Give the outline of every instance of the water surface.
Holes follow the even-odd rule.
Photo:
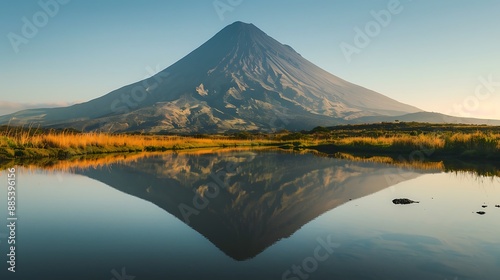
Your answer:
[[[95,166],[62,171],[33,168],[18,168],[18,184],[17,273],[6,272],[6,227],[0,228],[0,258],[4,268],[0,273],[3,279],[128,279],[123,275],[135,276],[135,280],[168,279],[498,279],[500,272],[500,207],[500,182],[498,178],[482,177],[466,173],[444,173],[438,169],[421,169],[370,162],[360,162],[299,154],[275,152],[235,151],[222,153],[181,154],[171,153]],[[417,200],[418,204],[394,205],[391,200],[402,197]],[[1,219],[6,222],[6,199],[1,199]],[[6,170],[1,177],[6,187]],[[2,188],[2,198],[6,197],[6,189]],[[486,215],[477,215],[476,211],[485,211]]]

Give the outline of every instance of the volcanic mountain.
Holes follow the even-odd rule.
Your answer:
[[[373,116],[388,117],[423,112],[417,108],[401,103],[376,92],[348,82],[329,73],[305,59],[291,47],[280,43],[253,25],[236,21],[222,30],[201,46],[177,62],[152,77],[123,87],[88,102],[60,108],[26,110],[0,117],[0,122],[14,125],[37,124],[47,127],[70,127],[81,130],[130,131],[188,133],[199,132],[219,132],[238,130],[310,129],[316,126],[340,124],[357,118]]]

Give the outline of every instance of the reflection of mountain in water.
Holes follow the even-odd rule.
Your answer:
[[[419,176],[419,172],[376,163],[366,163],[296,154],[272,152],[260,153],[247,151],[205,155],[169,154],[142,159],[132,163],[111,164],[107,169],[88,169],[79,173],[103,182],[121,191],[154,203],[181,220],[186,221],[180,209],[196,208],[193,202],[196,193],[201,194],[209,201],[207,207],[189,216],[189,226],[203,235],[229,256],[237,260],[244,260],[255,256],[279,240],[290,236],[300,228],[320,215],[348,201],[374,193],[391,185]],[[207,186],[212,186],[218,182],[224,186],[215,197],[207,191]],[[198,197],[200,204],[204,202]]]

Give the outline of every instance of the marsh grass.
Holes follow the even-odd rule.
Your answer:
[[[375,137],[361,136],[348,137],[321,142],[327,145],[333,145],[339,149],[366,151],[383,151],[399,153],[417,151],[428,151],[433,154],[479,157],[480,156],[491,158],[500,158],[500,133],[493,133],[477,131],[470,133],[459,132],[451,133],[437,133],[413,135],[404,134],[392,136],[373,136]]]
[[[108,153],[141,152],[146,151],[150,152],[159,151],[193,149],[199,148],[249,146],[262,146],[269,145],[276,142],[263,139],[258,140],[244,139],[233,139],[223,136],[209,136],[206,138],[202,138],[178,136],[165,136],[118,134],[111,134],[99,132],[81,133],[65,130],[61,131],[33,129],[31,128],[9,128],[0,130],[0,157],[8,158],[17,157],[31,158],[42,157],[69,157],[77,155]]]
[[[358,152],[388,154],[407,154],[417,151],[425,151],[427,158],[446,156],[469,158],[500,160],[500,127],[463,125],[439,125],[415,123],[383,123],[381,124],[341,126],[300,132],[258,133],[241,133],[222,135],[180,136],[148,135],[116,134],[97,132],[83,133],[70,130],[51,130],[29,127],[0,127],[0,158],[39,158],[48,157],[67,158],[79,155],[114,153],[149,152],[206,148],[241,147],[278,146],[284,149],[301,150],[321,146],[325,147],[322,152],[333,154],[337,152]]]

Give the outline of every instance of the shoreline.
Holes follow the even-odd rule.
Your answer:
[[[308,149],[331,155],[338,153],[348,153],[361,156],[386,156],[408,161],[419,160],[445,160],[454,159],[458,160],[500,162],[500,127],[479,125],[412,123],[386,123],[355,125],[345,125],[330,127],[317,127],[309,131],[292,132],[285,130],[266,133],[254,131],[218,134],[172,135],[90,132],[80,132],[68,129],[61,130],[0,126],[0,160],[17,159],[33,159],[48,158],[63,159],[78,156],[121,153],[154,152],[176,151],[202,148],[206,149],[232,147],[273,147],[285,150],[299,150]]]
[[[404,169],[409,168],[413,169],[434,170],[441,172],[470,172],[477,175],[489,177],[500,177],[500,169],[496,163],[491,161],[481,161],[477,160],[465,161],[455,158],[426,159],[425,161],[412,161],[402,160],[393,155],[392,156],[381,154],[351,153],[338,152],[334,154],[329,154],[313,149],[302,148],[294,149],[290,149],[274,146],[238,146],[234,147],[205,147],[177,150],[173,150],[149,152],[107,153],[79,155],[66,158],[51,158],[47,157],[37,158],[26,158],[0,159],[0,170],[4,170],[15,166],[21,166],[27,168],[41,168],[49,170],[68,170],[82,168],[105,166],[113,163],[135,161],[142,158],[166,155],[170,153],[198,155],[216,153],[225,153],[235,151],[267,151],[302,154],[310,154],[321,157],[327,157],[358,162],[371,162],[397,166]]]
[[[472,150],[467,150],[456,153],[439,149],[406,149],[396,148],[389,146],[373,146],[339,145],[335,143],[308,144],[307,142],[303,143],[299,141],[289,142],[266,142],[252,141],[243,143],[239,142],[211,145],[207,145],[187,143],[185,146],[178,145],[162,146],[148,146],[144,147],[130,146],[125,146],[109,148],[105,147],[91,146],[80,148],[32,148],[28,147],[12,148],[0,147],[0,160],[27,159],[33,160],[46,158],[55,159],[65,159],[80,156],[122,154],[145,153],[194,150],[201,149],[244,148],[269,147],[284,150],[292,150],[296,151],[305,150],[313,150],[320,153],[331,156],[340,153],[345,153],[361,157],[383,156],[388,157],[402,161],[418,161],[461,160],[487,162],[500,162],[500,154],[488,153]]]

